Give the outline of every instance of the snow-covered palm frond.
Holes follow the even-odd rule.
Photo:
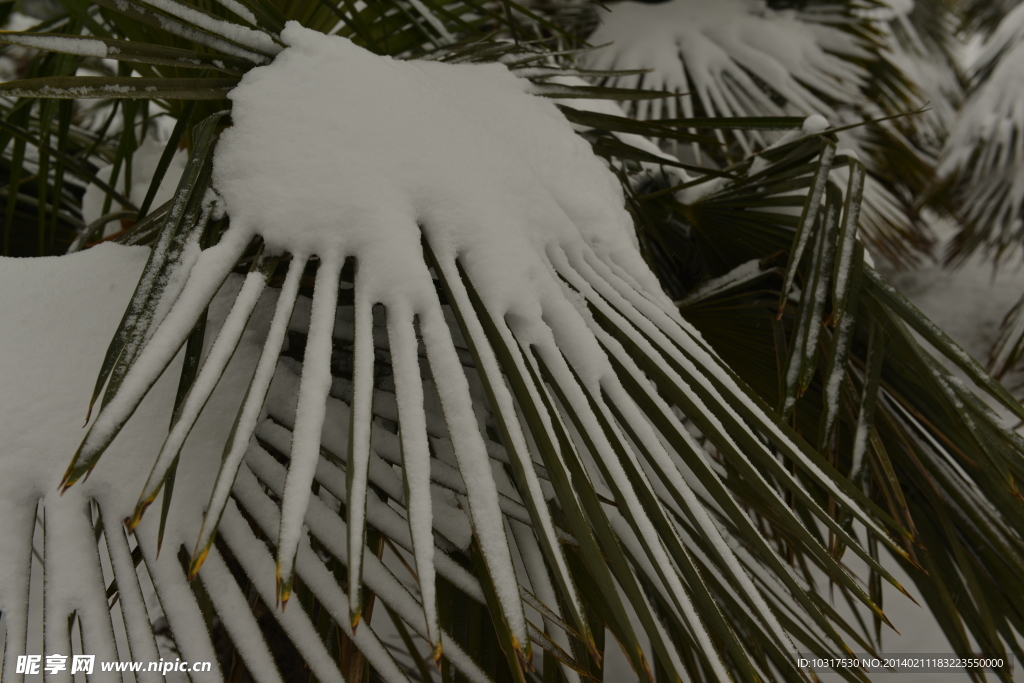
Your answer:
[[[873,120],[921,107],[925,101],[885,51],[892,40],[889,22],[899,22],[904,16],[881,4],[810,4],[802,9],[775,9],[762,0],[732,0],[710,3],[687,0],[672,0],[662,3],[620,2],[599,13],[601,23],[588,40],[600,48],[584,55],[591,68],[652,69],[652,73],[605,80],[632,87],[667,91],[676,97],[635,104],[631,113],[642,119],[714,116],[748,116],[823,115],[834,125]],[[870,173],[864,211],[864,238],[878,251],[898,263],[914,262],[916,250],[927,249],[928,239],[917,222],[912,196],[929,180],[932,161],[927,150],[921,147],[914,124],[884,122],[844,132],[843,145],[857,150],[866,158]],[[758,132],[737,131],[732,135],[745,154],[772,141]]]
[[[885,58],[900,70],[913,85],[920,102],[927,103],[927,108],[904,122],[904,129],[929,159],[937,159],[956,118],[956,113],[963,100],[963,76],[959,56],[960,44],[956,37],[957,5],[949,0],[918,0],[893,13],[886,25]]]
[[[1019,67],[1024,55],[1024,6],[1020,6],[1007,16],[985,47],[977,62],[974,75],[975,85],[963,107],[948,142],[939,171],[952,191],[963,194],[963,229],[953,242],[949,258],[957,260],[981,247],[992,248],[997,258],[1017,249],[1024,235],[1024,152],[1021,146],[1024,111],[1024,78]]]
[[[1007,14],[986,43],[973,68],[973,87],[959,114],[948,140],[938,171],[942,179],[937,191],[948,193],[956,198],[961,229],[951,242],[946,258],[949,263],[959,263],[979,249],[990,251],[997,263],[1018,252],[1024,235],[1024,79],[1020,67],[1024,54],[1024,4]],[[1019,303],[1007,314],[991,354],[990,363],[993,372],[1000,376],[1015,365],[1022,355],[1021,307]]]
[[[789,140],[729,170],[737,176],[732,182],[705,178],[682,183],[655,177],[630,197],[643,248],[669,290],[678,293],[680,310],[736,373],[857,484],[866,487],[889,514],[916,533],[930,537],[929,553],[904,562],[955,649],[971,649],[968,633],[988,648],[1020,650],[1009,624],[1018,623],[1017,574],[1024,563],[1019,534],[1013,530],[1020,522],[1021,442],[992,412],[941,365],[933,354],[942,354],[995,402],[1024,418],[1019,402],[880,277],[850,233],[857,224],[856,208],[865,176],[863,165],[847,153],[837,153],[834,136],[789,134]],[[971,558],[982,558],[983,575],[999,578],[990,582],[974,583],[974,569],[961,563],[966,547]],[[970,590],[973,604],[963,609],[949,599]],[[793,187],[810,187],[806,194],[791,196]],[[835,181],[847,182],[843,210],[842,195]],[[987,631],[980,620],[1003,625]],[[975,533],[981,522],[988,533]],[[828,169],[847,166],[843,174]],[[824,201],[815,210],[815,195]]]
[[[76,226],[79,247],[100,235],[104,221],[136,221],[119,241],[151,246],[150,256],[106,247],[55,262],[91,269],[74,291],[96,297],[112,285],[93,270],[139,281],[133,295],[121,288],[60,371],[76,377],[67,396],[43,387],[77,422],[55,450],[40,429],[15,452],[17,480],[5,481],[11,524],[0,529],[3,614],[11,616],[4,666],[12,667],[32,602],[32,512],[41,506],[46,543],[76,542],[41,556],[46,577],[69,576],[54,563],[85,567],[78,594],[54,591],[45,629],[57,645],[99,627],[88,646],[151,656],[161,607],[179,652],[205,659],[226,640],[257,679],[360,680],[367,669],[386,681],[433,678],[436,655],[445,680],[530,680],[529,658],[569,682],[602,675],[607,627],[641,679],[807,680],[791,659],[794,649],[841,652],[847,636],[869,651],[871,635],[840,618],[814,580],[822,574],[882,624],[880,544],[887,544],[924,591],[958,652],[972,651],[965,629],[990,653],[1012,644],[1018,600],[1020,444],[918,344],[908,325],[1012,412],[1021,407],[867,267],[856,233],[865,168],[816,117],[632,119],[607,100],[659,100],[660,92],[587,85],[581,78],[636,76],[575,68],[550,42],[527,40],[565,29],[516,2],[235,3],[113,2],[91,9],[68,2],[81,11],[10,41],[40,49],[39,80],[0,85],[11,96],[4,124],[12,190],[39,169],[26,161],[33,149],[108,196],[93,226]],[[701,144],[702,153],[725,164],[714,133],[791,131],[759,155],[716,170],[664,153],[651,139]],[[177,119],[144,199],[130,190],[137,127],[158,111]],[[95,366],[97,412],[57,495],[56,450],[72,448]],[[55,190],[52,170],[38,173],[39,205],[79,211],[77,195]],[[155,199],[180,145],[191,158],[171,202]],[[106,103],[88,131],[71,125],[83,97]],[[839,560],[852,551],[871,569],[867,588]],[[916,563],[912,542],[926,534],[933,551]],[[71,76],[80,65],[106,70],[103,78]],[[101,611],[103,596],[115,602],[112,627]],[[34,216],[24,234],[49,236]],[[386,641],[389,617],[403,644]],[[68,608],[85,615],[66,627]]]
[[[649,73],[615,79],[618,85],[668,91],[678,97],[635,105],[638,118],[678,118],[686,116],[759,116],[824,114],[832,121],[842,120],[834,106],[857,101],[869,75],[861,63],[872,59],[868,47],[853,34],[838,29],[819,19],[811,20],[794,10],[774,10],[759,0],[731,0],[711,4],[687,0],[672,0],[663,3],[621,2],[610,6],[611,12],[601,12],[599,28],[588,39],[593,45],[604,46],[585,55],[588,65],[599,69],[652,69]],[[736,133],[739,142],[750,152],[748,138],[758,142],[760,135]]]
[[[99,662],[117,660],[211,662],[211,671],[188,674],[195,681],[219,681],[230,672],[210,635],[211,615],[242,654],[253,681],[284,681],[273,657],[283,654],[279,644],[272,648],[266,621],[276,622],[319,681],[342,681],[327,633],[308,606],[294,605],[286,612],[274,609],[273,557],[261,542],[261,524],[267,525],[277,507],[247,470],[241,475],[221,525],[221,541],[198,580],[189,585],[184,568],[219,461],[209,453],[229,435],[235,404],[241,399],[259,350],[257,338],[269,324],[274,302],[265,298],[183,453],[173,505],[163,530],[156,516],[144,521],[135,533],[126,532],[123,522],[131,513],[147,470],[138,466],[139,455],[153,445],[152,434],[165,427],[184,373],[180,359],[156,386],[93,477],[63,494],[52,485],[66,458],[56,452],[80,438],[82,410],[94,380],[92,368],[102,360],[104,344],[116,327],[147,256],[145,249],[108,246],[64,259],[4,260],[0,269],[4,283],[3,318],[10,322],[28,310],[47,311],[44,317],[33,315],[23,324],[3,325],[4,349],[24,349],[22,355],[4,353],[3,434],[21,434],[0,456],[4,474],[0,482],[4,524],[0,539],[0,594],[5,630],[4,680],[17,680],[16,657],[41,645],[45,653],[88,653],[97,657],[92,679],[120,680],[120,673],[101,672]],[[299,565],[322,606],[387,680],[407,680],[370,627],[353,634],[348,627],[346,596],[307,542],[299,551]],[[211,333],[218,333],[241,279],[235,276],[211,307]],[[75,337],[44,333],[56,322],[74,326]],[[138,680],[163,680],[163,674],[144,671]],[[42,618],[46,641],[33,643]],[[39,421],[37,410],[45,404],[48,419]],[[28,595],[45,596],[30,606]],[[105,292],[99,302],[91,293]],[[64,390],[52,391],[55,380]]]
[[[508,672],[521,681],[535,642],[549,651],[569,681],[600,657],[599,632],[606,625],[621,643],[639,676],[650,675],[652,661],[670,674],[754,680],[771,666],[786,680],[803,679],[791,660],[791,637],[818,651],[845,649],[833,621],[741,508],[730,489],[742,482],[788,543],[869,607],[873,602],[782,498],[787,494],[883,576],[888,573],[804,487],[814,481],[900,555],[892,521],[754,398],[680,317],[637,252],[619,184],[553,105],[529,93],[596,95],[601,91],[518,79],[504,66],[393,61],[291,24],[280,35],[287,48],[269,65],[251,71],[231,94],[231,124],[211,156],[222,114],[209,117],[192,130],[193,152],[131,302],[108,350],[96,391],[104,400],[62,482],[69,493],[105,480],[107,450],[184,344],[187,369],[169,430],[129,515],[129,528],[152,539],[155,523],[144,511],[162,489],[166,501],[206,494],[205,514],[193,503],[183,521],[166,511],[163,542],[176,550],[192,531],[188,573],[218,587],[235,561],[265,603],[315,599],[383,677],[403,679],[375,647],[363,585],[442,659],[474,681],[488,678],[447,635],[453,614],[439,597],[452,591],[488,609]],[[215,476],[189,470],[188,439],[226,381],[243,394]],[[227,278],[240,285],[201,364],[204,313]],[[233,640],[252,630],[252,616],[232,613],[240,593],[226,589],[212,601]],[[281,623],[321,680],[332,680],[322,642]],[[385,541],[410,560],[411,594],[374,555]],[[635,611],[652,649],[645,654],[625,607]],[[209,468],[223,445],[205,442],[198,455]],[[276,555],[277,587],[267,553],[252,542],[254,532]],[[244,646],[237,648],[249,667],[261,665]],[[781,465],[777,451],[795,463],[799,476]],[[247,264],[244,279],[230,276],[238,263]],[[129,240],[154,229],[142,221]],[[280,290],[270,313],[267,288]],[[242,386],[230,379],[241,362]]]

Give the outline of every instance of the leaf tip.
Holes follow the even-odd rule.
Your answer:
[[[205,545],[200,551],[198,547],[189,566],[187,580],[191,581],[196,577],[209,553],[209,544]]]
[[[292,581],[290,578],[286,579],[282,578],[280,562],[276,566],[276,585],[277,583],[276,600],[277,606],[279,606],[282,612],[286,609],[287,603],[291,596],[292,590]]]
[[[653,682],[655,678],[654,674],[646,657],[642,650],[638,650],[638,654],[640,663],[642,667],[644,675],[646,676],[646,680]]]
[[[134,532],[140,522],[145,511],[153,501],[155,497],[150,497],[148,498],[139,500],[131,517],[126,522],[126,526],[130,532]]]

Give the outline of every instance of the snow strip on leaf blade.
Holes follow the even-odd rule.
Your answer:
[[[399,416],[404,491],[414,556],[433,658],[435,662],[441,657],[434,563],[433,516],[430,494],[430,456],[416,336],[416,319],[409,320],[402,312],[392,309],[387,318],[387,323]]]
[[[346,464],[346,502],[349,562],[348,587],[351,626],[355,629],[360,621],[363,607],[362,588],[362,567],[366,541],[366,505],[375,380],[375,361],[373,308],[374,302],[368,298],[362,285],[362,270],[357,260],[354,279],[355,293],[353,320],[353,375]]]
[[[325,405],[331,383],[330,365],[332,350],[332,336],[335,320],[341,265],[337,255],[321,255],[313,297],[309,335],[305,351],[297,404],[295,432],[290,453],[290,464],[282,498],[282,508],[277,551],[277,602],[284,605],[291,595],[294,560],[302,531],[302,521],[309,503],[316,464],[319,458],[320,437],[325,415]]]
[[[285,281],[279,296],[269,331],[248,388],[225,445],[223,457],[205,513],[191,561],[189,576],[194,576],[199,569],[214,539],[219,520],[231,491],[231,487],[261,413],[285,337],[288,323],[291,317],[306,259],[297,255],[293,255]]]

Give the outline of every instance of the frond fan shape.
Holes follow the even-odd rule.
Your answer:
[[[938,171],[942,179],[936,191],[950,193],[962,209],[958,212],[961,228],[950,243],[946,257],[949,263],[963,263],[968,256],[979,250],[990,251],[997,263],[1013,254],[1019,257],[1024,236],[1024,73],[1021,68],[1024,58],[1024,4],[1008,13],[986,43],[972,74],[974,85],[959,114],[946,146]],[[1019,302],[1005,317],[990,358],[990,369],[998,376],[1015,366],[1024,354],[1024,306]]]
[[[590,69],[651,70],[643,74],[605,77],[602,83],[660,91],[676,95],[663,100],[637,101],[630,112],[639,119],[666,120],[696,117],[823,116],[835,127],[879,119],[923,106],[924,100],[886,52],[890,36],[888,21],[900,18],[885,6],[852,7],[853,3],[810,4],[802,9],[774,9],[765,0],[731,0],[709,3],[698,0],[671,0],[660,3],[626,1],[608,5],[610,12],[598,10],[600,24],[587,41],[599,48],[583,56]],[[842,129],[841,144],[862,154],[870,172],[865,198],[862,236],[873,249],[896,263],[912,263],[929,245],[929,238],[918,222],[913,198],[930,179],[935,144],[920,145],[913,123],[888,121]],[[776,138],[757,131],[737,130],[729,138],[745,155],[764,147]],[[699,159],[703,152],[694,144],[693,151]],[[716,132],[723,144],[728,137]]]
[[[835,121],[840,117],[832,105],[856,102],[869,74],[856,60],[870,60],[872,55],[854,35],[817,21],[808,21],[794,10],[771,10],[763,0],[728,0],[711,4],[688,0],[671,0],[662,3],[622,2],[610,5],[611,11],[599,14],[601,24],[588,40],[594,46],[607,46],[594,51],[587,62],[597,69],[652,69],[651,73],[621,77],[618,82],[677,93],[680,99],[637,104],[638,118],[674,118],[696,115],[732,116],[805,115],[818,112]]]
[[[379,600],[397,625],[428,642],[432,656],[475,683],[498,677],[472,658],[453,636],[453,605],[486,611],[511,679],[525,682],[536,644],[569,683],[600,666],[604,628],[611,630],[640,679],[652,680],[655,668],[674,680],[808,680],[791,657],[799,646],[818,652],[849,652],[824,605],[737,501],[734,487],[787,538],[785,543],[884,619],[867,592],[823,545],[821,528],[898,588],[896,581],[820,501],[828,498],[901,557],[906,532],[756,399],[677,311],[639,255],[620,183],[552,103],[530,93],[542,88],[500,66],[393,60],[289,22],[279,36],[286,47],[269,65],[251,69],[231,93],[232,114],[216,113],[194,127],[192,155],[132,299],[110,346],[93,396],[102,404],[63,479],[64,499],[40,473],[44,509],[96,497],[117,571],[134,576],[119,519],[135,531],[161,600],[187,592],[186,575],[198,577],[233,641],[260,643],[248,600],[282,605],[273,615],[321,682],[341,679],[319,626],[343,632],[385,681],[407,680],[375,633],[369,607]],[[138,499],[126,499],[117,462],[127,462],[118,435],[184,345],[185,363],[168,436],[160,446],[139,442],[130,460],[156,456]],[[17,552],[0,555],[4,576],[25,577],[33,517],[22,508],[2,537]],[[209,653],[197,607],[192,603],[167,614],[190,659]],[[257,680],[279,680],[263,649],[253,645],[237,648]],[[201,429],[231,401],[237,415],[225,440],[202,439]],[[24,620],[26,592],[0,592],[4,614]],[[380,558],[385,544],[408,563],[402,581]],[[92,533],[67,553],[96,556]],[[207,306],[216,334],[201,353]],[[58,619],[49,621],[47,638],[68,638]],[[249,579],[250,597],[231,576],[236,569]],[[145,513],[162,491],[165,510]],[[800,518],[786,499],[798,501],[811,518]],[[160,533],[165,555],[154,557]]]
[[[939,170],[956,191],[964,195],[962,219],[966,226],[951,246],[950,259],[958,260],[979,248],[992,248],[998,257],[1018,250],[1024,238],[1024,104],[1024,76],[1020,67],[1024,56],[1024,5],[1020,5],[1008,15],[987,43],[977,61],[974,75],[975,85],[961,111],[946,146],[946,151]]]

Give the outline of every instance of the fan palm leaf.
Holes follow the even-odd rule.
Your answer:
[[[1024,213],[1024,175],[1022,171],[1020,113],[1024,95],[1024,84],[1016,67],[1024,53],[1024,7],[1019,6],[1008,13],[987,42],[974,67],[971,92],[960,112],[947,144],[939,172],[944,178],[935,191],[956,196],[963,209],[955,214],[962,227],[950,243],[946,257],[948,263],[959,265],[971,254],[979,250],[989,251],[997,263],[1018,251],[1023,236],[1022,217]],[[1007,314],[991,354],[990,368],[1000,376],[1018,363],[1022,353],[1020,304]]]
[[[45,561],[93,562],[100,521],[114,572],[127,586],[121,610],[145,657],[154,631],[135,591],[137,561],[152,579],[180,651],[192,660],[215,659],[209,632],[222,628],[254,678],[279,680],[260,606],[319,680],[359,679],[366,665],[387,681],[426,675],[433,656],[447,678],[527,680],[534,644],[544,650],[544,667],[570,681],[601,675],[607,627],[639,677],[806,680],[791,658],[796,646],[823,653],[850,651],[840,631],[870,649],[870,644],[816,593],[811,566],[882,621],[879,580],[893,580],[877,554],[879,541],[916,570],[911,537],[918,501],[907,502],[885,448],[910,434],[909,464],[921,453],[920,438],[946,439],[955,455],[982,453],[994,467],[981,489],[998,511],[959,489],[953,524],[999,528],[973,546],[991,575],[1008,576],[1019,540],[1003,517],[1019,465],[1019,445],[920,349],[902,325],[908,321],[1001,401],[1003,392],[863,266],[855,236],[863,167],[826,132],[792,118],[646,123],[619,116],[598,98],[634,100],[638,91],[589,85],[545,43],[489,40],[484,34],[514,16],[555,32],[558,26],[522,6],[467,3],[187,5],[164,1],[72,10],[69,34],[89,30],[90,38],[8,37],[82,61],[126,54],[119,76],[67,78],[71,67],[45,63],[38,80],[0,85],[19,98],[7,120],[27,148],[55,126],[46,116],[34,119],[33,100],[123,97],[129,123],[157,105],[180,117],[164,158],[185,142],[191,158],[172,201],[151,209],[160,170],[122,243],[152,245],[149,259],[107,350],[91,399],[100,409],[62,481],[63,497],[47,492],[41,506],[62,540],[91,527],[94,535]],[[794,253],[773,296],[788,340],[780,421],[758,384],[765,378],[686,320],[661,290],[732,271],[738,258],[762,258],[782,248]],[[690,129],[798,129],[760,157],[718,171],[668,156],[646,138],[713,144]],[[295,94],[285,105],[337,91],[342,97],[307,112],[344,144],[344,155],[325,156],[319,137],[298,140],[307,164],[288,165],[295,152],[277,133],[278,116],[261,116],[262,89]],[[166,373],[185,348],[168,437],[152,453],[148,478],[119,449],[161,394],[171,403]],[[1013,599],[998,606],[970,575],[979,610],[967,614],[968,626],[994,652],[1017,620]],[[926,375],[884,373],[876,323],[862,354],[864,291],[877,298],[881,324],[900,340],[899,358]],[[831,402],[823,430],[807,429],[820,348],[832,334],[827,392],[854,398]],[[3,532],[13,577],[25,577],[34,522],[18,496],[16,524]],[[8,621],[8,656],[22,643],[29,591],[23,581],[1,595]],[[94,576],[81,610],[104,656],[118,657],[95,595],[106,583]],[[127,124],[115,145],[85,132],[77,149],[101,149],[127,172],[138,139]],[[315,64],[319,58],[336,86],[317,89],[288,78],[288,63]],[[382,644],[371,613],[380,601],[407,645],[404,655]],[[844,448],[829,449],[830,435],[849,429],[852,404],[860,433],[850,480]],[[46,632],[58,646],[71,636],[66,599],[56,599]],[[867,588],[839,562],[846,548],[875,572]],[[727,218],[728,231],[676,230],[702,215]],[[946,555],[931,568],[940,598],[954,589]],[[704,272],[687,281],[688,239],[700,240]],[[632,246],[623,192],[658,282]],[[934,607],[954,633],[960,618],[943,602]],[[942,423],[960,403],[968,406],[959,428]],[[876,415],[901,420],[893,430],[870,429]],[[833,165],[851,168],[843,188],[830,181]],[[113,172],[107,194],[129,211]],[[691,297],[734,291],[719,280]],[[922,380],[935,398],[922,402],[913,391]],[[592,156],[605,155],[624,189]],[[201,72],[167,62],[198,59]],[[940,545],[951,531],[927,527]],[[162,494],[160,516],[144,510]],[[395,62],[374,53],[428,59]],[[211,420],[231,429],[204,433]],[[793,287],[810,293],[790,304]]]
[[[892,34],[887,21],[904,19],[882,5],[808,4],[800,9],[776,9],[769,3],[742,0],[714,4],[676,0],[664,3],[624,2],[609,6],[610,12],[599,12],[600,25],[587,40],[601,47],[583,56],[592,68],[653,69],[652,73],[603,81],[672,93],[665,101],[639,102],[630,112],[641,119],[713,116],[772,116],[820,114],[834,124],[875,119],[920,108],[925,101],[887,53]],[[916,251],[928,251],[929,238],[918,218],[914,199],[930,182],[936,145],[923,145],[913,122],[887,121],[845,130],[841,142],[865,155],[871,174],[863,217],[865,242],[897,264],[914,263]],[[746,155],[774,140],[759,131],[734,131],[734,140]],[[918,35],[913,24],[903,20],[901,28]]]
[[[822,189],[826,201],[811,234],[806,209],[798,216],[782,214],[783,199],[794,185],[814,187],[824,160],[817,145],[794,149],[791,142],[788,156],[775,150],[794,170],[782,184],[766,173],[701,194],[672,196],[651,187],[637,197],[639,215],[650,217],[669,210],[677,219],[673,222],[647,220],[643,224],[652,246],[666,244],[664,252],[676,258],[654,260],[663,269],[697,266],[704,281],[679,299],[680,310],[731,368],[798,431],[906,527],[934,539],[904,564],[956,648],[969,648],[967,630],[987,647],[1020,649],[1013,630],[1021,615],[997,581],[979,581],[975,575],[1010,577],[1021,559],[1018,551],[994,550],[1014,535],[1018,508],[1019,439],[930,354],[940,352],[1005,410],[1021,413],[1014,398],[865,263],[863,247],[847,240],[856,221],[855,203],[840,207],[838,188]],[[835,163],[850,165],[848,198],[862,192],[864,168],[856,159],[835,155]],[[952,596],[970,594],[974,603],[963,611],[953,605]],[[777,255],[784,250],[793,255],[784,269]],[[979,523],[995,533],[989,538],[975,533]],[[803,244],[803,266],[793,267]],[[799,285],[799,299],[791,297],[793,282]],[[738,320],[747,335],[734,333]],[[927,340],[928,351],[910,330]],[[1002,500],[991,507],[980,499]],[[678,257],[686,249],[689,261]]]
[[[680,352],[717,362],[680,322],[631,247],[610,253],[567,237],[533,256],[550,281],[526,300],[545,305],[518,313],[496,296],[480,260],[496,247],[455,247],[428,224],[394,247],[418,259],[421,294],[440,289],[440,298],[385,293],[375,281],[389,269],[357,249],[351,268],[336,248],[294,241],[296,236],[245,222],[245,201],[228,209],[230,228],[211,201],[212,147],[222,116],[208,117],[191,131],[193,153],[97,383],[102,405],[64,479],[65,489],[89,473],[181,346],[202,332],[202,314],[239,259],[250,265],[245,280],[203,364],[190,359],[172,425],[129,523],[133,530],[160,489],[175,480],[181,446],[228,365],[268,282],[284,275],[284,288],[212,494],[189,573],[196,575],[211,557],[215,583],[225,578],[224,554],[213,547],[215,529],[248,576],[262,561],[242,550],[244,534],[228,490],[277,549],[277,603],[316,580],[301,571],[304,521],[320,547],[346,569],[348,597],[314,590],[320,605],[348,605],[346,614],[331,613],[355,638],[364,608],[364,583],[445,662],[478,679],[478,671],[443,634],[434,572],[488,606],[509,672],[521,678],[537,636],[526,620],[519,584],[545,596],[544,609],[560,623],[563,614],[594,663],[601,660],[579,583],[595,584],[602,599],[595,610],[625,646],[633,667],[642,674],[651,670],[619,599],[619,587],[639,614],[659,667],[678,677],[684,671],[753,680],[769,660],[756,662],[720,612],[689,545],[705,544],[704,562],[717,565],[726,586],[732,586],[757,617],[742,624],[786,678],[801,677],[786,653],[791,649],[776,617],[722,537],[721,523],[736,524],[761,561],[781,565],[721,484],[692,439],[670,421],[668,404],[641,385],[628,392],[622,378],[640,376],[636,358],[657,369],[665,353],[679,357],[658,372],[677,389],[693,381],[723,409],[734,386],[715,387]],[[754,434],[728,435],[718,420],[703,420],[704,427],[813,557],[866,602],[872,602],[779,499],[749,458],[777,477],[883,574],[885,570],[805,494]],[[308,258],[316,273],[294,412],[271,415],[288,436],[249,445],[270,390]],[[322,435],[330,400],[332,341],[340,329],[351,345],[347,433],[336,447]],[[886,540],[889,534],[861,506],[868,499],[830,475],[793,434],[775,431],[768,439],[794,456]],[[372,552],[365,552],[368,525],[413,555],[419,597],[406,600]],[[610,194],[603,215],[573,187],[552,198],[579,224],[622,242],[628,232]],[[711,489],[705,502],[694,495],[655,431],[643,430],[637,400],[660,411],[661,436],[688,445],[689,463]],[[178,8],[162,7],[163,12],[234,38],[235,48],[206,39],[204,45],[259,62],[272,43]],[[395,471],[378,460],[388,449],[370,411],[378,391],[392,390],[399,432],[400,489],[394,488]],[[173,77],[150,90],[107,80],[79,93],[186,98],[191,82],[177,89]],[[435,509],[429,487],[444,482],[447,498],[466,510],[474,535],[459,534]],[[19,93],[62,97],[79,85],[52,80],[8,85]],[[281,501],[280,514],[267,507],[258,487],[247,494],[238,468],[251,470]],[[546,83],[543,73],[534,87],[543,94],[601,96],[601,89]],[[324,653],[301,635],[307,626],[281,623],[320,672]],[[439,402],[442,423],[425,413],[420,343],[433,378],[426,385]],[[829,621],[803,598],[808,617],[835,647],[845,647]],[[324,519],[309,487],[316,483],[346,510]],[[514,547],[535,566],[528,583],[517,580],[509,552]],[[506,68],[436,65],[438,78],[461,73],[497,74]],[[480,431],[480,406],[488,406],[496,428],[489,448]],[[541,482],[554,489],[566,527],[557,527]],[[505,518],[533,529],[514,545],[505,535]],[[467,552],[481,567],[472,576],[447,556]],[[386,513],[369,493],[371,486],[406,511]],[[383,303],[387,334],[376,341],[373,307]],[[287,476],[266,450],[274,443],[287,453]],[[642,348],[609,364],[606,355],[624,343]],[[546,628],[561,653],[574,649],[560,629]],[[353,74],[375,59],[352,46]],[[600,313],[604,325],[576,310],[573,296]],[[434,532],[458,536],[461,544],[436,546]],[[716,523],[704,508],[712,501],[728,515]],[[245,135],[244,114],[237,112],[231,135]],[[222,96],[220,81],[210,81],[206,90],[212,100]],[[373,370],[383,361],[394,375],[390,382]],[[265,578],[252,581],[268,605]],[[788,590],[806,591],[795,578],[783,580]],[[253,628],[244,618],[231,627],[239,632]],[[484,80],[470,82],[505,99]],[[565,675],[587,666],[578,656]],[[506,463],[497,482],[491,462]],[[274,175],[241,183],[281,182]],[[314,40],[292,27],[292,40]],[[445,306],[456,316],[454,328],[445,319]],[[80,46],[57,42],[56,49],[80,50]],[[484,390],[475,400],[469,380]],[[448,142],[426,155],[444,154]],[[236,150],[252,149],[243,137]],[[590,185],[608,187],[597,175]],[[218,615],[231,608],[213,603]]]

